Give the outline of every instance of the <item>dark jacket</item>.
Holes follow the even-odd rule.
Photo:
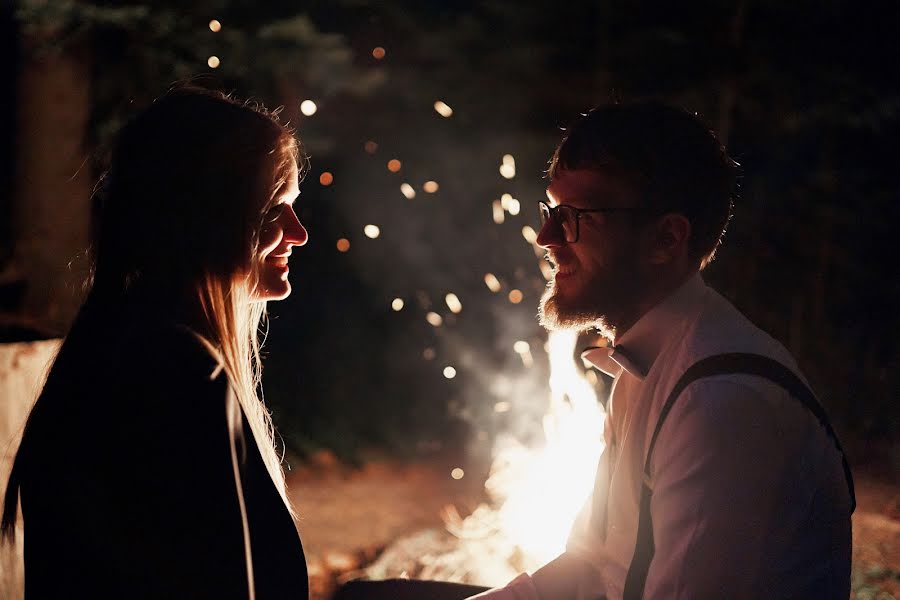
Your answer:
[[[211,377],[218,364],[191,333],[174,325],[162,325],[149,334],[146,326],[121,329],[86,342],[67,344],[50,376],[27,429],[22,449],[27,455],[20,473],[24,529],[26,598],[247,598],[248,592],[243,522],[232,454],[232,440],[240,437],[229,435],[227,409],[234,406],[224,372]],[[243,431],[236,455],[247,513],[256,598],[308,598],[308,584],[304,555],[294,523],[266,469],[242,411]],[[93,352],[96,356],[72,357],[74,352]]]

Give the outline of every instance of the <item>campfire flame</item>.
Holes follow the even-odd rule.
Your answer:
[[[605,414],[589,381],[584,378],[573,357],[577,336],[575,332],[550,332],[547,346],[550,362],[550,405],[543,419],[544,444],[534,448],[527,447],[511,434],[498,440],[490,476],[485,485],[494,503],[482,504],[464,518],[451,504],[442,511],[446,530],[426,530],[397,541],[373,564],[365,570],[371,579],[395,578],[404,572],[416,578],[502,586],[523,571],[533,571],[562,553],[573,522],[591,490],[598,461],[604,445],[602,432]],[[511,390],[503,385],[509,411],[518,404]]]
[[[499,525],[501,530],[522,552],[529,567],[535,568],[556,557],[564,550],[567,537],[576,516],[591,491],[598,460],[603,448],[603,427],[605,412],[598,402],[594,388],[583,376],[573,358],[578,333],[568,331],[554,331],[549,334],[548,351],[550,362],[550,407],[543,419],[544,447],[529,449],[509,438],[503,440],[486,486],[491,495],[500,502]]]

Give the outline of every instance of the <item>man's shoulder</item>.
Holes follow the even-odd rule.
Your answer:
[[[695,320],[687,329],[677,350],[679,368],[684,370],[694,363],[711,356],[730,353],[745,353],[761,355],[776,360],[796,373],[800,374],[795,359],[782,343],[755,324],[729,301],[710,287],[705,304]]]

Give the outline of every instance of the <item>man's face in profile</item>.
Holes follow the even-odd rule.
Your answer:
[[[605,333],[613,334],[617,325],[628,318],[641,291],[639,245],[634,209],[638,204],[638,195],[634,186],[623,176],[609,169],[560,170],[547,189],[547,204],[552,208],[562,205],[583,210],[618,209],[598,212],[580,212],[564,209],[555,211],[542,227],[536,242],[547,250],[548,258],[554,266],[553,276],[542,298],[540,307],[541,323],[549,329],[587,329],[599,326]]]

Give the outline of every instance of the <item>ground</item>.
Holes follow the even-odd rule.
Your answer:
[[[338,582],[373,560],[384,547],[399,536],[442,524],[440,513],[447,504],[454,504],[463,515],[484,499],[481,482],[474,475],[455,480],[450,475],[451,466],[438,461],[427,464],[401,464],[394,461],[373,461],[360,468],[349,468],[323,454],[311,465],[288,473],[289,489],[299,513],[299,527],[307,554],[314,600],[326,600]],[[877,600],[900,599],[900,480],[882,472],[863,468],[855,470],[858,504],[854,519],[853,599],[858,600]]]

